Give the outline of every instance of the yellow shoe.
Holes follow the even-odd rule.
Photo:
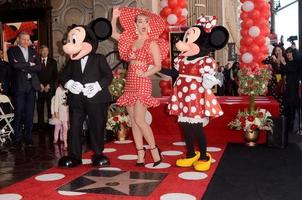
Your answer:
[[[197,171],[208,171],[210,168],[212,159],[210,154],[208,152],[207,155],[209,158],[209,160],[208,161],[204,161],[198,160],[193,163],[194,169]]]
[[[191,167],[195,161],[196,162],[200,157],[200,153],[201,152],[197,151],[195,153],[196,155],[195,156],[191,158],[179,159],[176,161],[176,166],[183,167]]]

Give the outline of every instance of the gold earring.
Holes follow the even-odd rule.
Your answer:
[[[138,29],[136,27],[135,32],[137,35],[138,33]]]

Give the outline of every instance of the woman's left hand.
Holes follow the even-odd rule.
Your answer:
[[[145,72],[140,70],[138,71],[136,72],[138,73],[136,73],[138,77],[146,77],[145,74]]]

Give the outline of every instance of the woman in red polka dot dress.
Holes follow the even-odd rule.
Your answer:
[[[154,162],[153,167],[157,166],[161,161],[160,152],[156,144],[151,127],[145,120],[145,115],[148,107],[154,107],[159,105],[159,101],[151,96],[152,86],[150,76],[161,70],[161,60],[165,59],[169,49],[168,44],[163,40],[159,39],[159,36],[163,31],[165,27],[165,22],[161,17],[146,10],[135,8],[128,8],[114,8],[113,12],[112,23],[113,30],[112,37],[118,41],[119,54],[122,59],[130,62],[126,78],[126,81],[123,95],[117,100],[117,104],[121,106],[126,106],[128,112],[130,117],[131,125],[134,139],[138,153],[138,159],[136,165],[143,166],[146,150],[143,146],[143,137],[149,145]],[[118,16],[124,31],[120,35],[116,30],[116,23]]]
[[[219,80],[214,77],[218,67],[214,59],[208,56],[211,50],[215,50],[223,48],[226,44],[228,40],[228,32],[223,26],[216,26],[216,17],[208,16],[207,17],[201,16],[198,20],[196,25],[188,29],[185,34],[183,41],[176,42],[176,47],[181,53],[174,61],[174,74],[179,76],[174,84],[172,96],[168,108],[170,115],[178,115],[178,120],[184,132],[184,136],[187,150],[186,158],[177,160],[176,165],[182,167],[189,167],[193,166],[196,171],[206,171],[210,168],[211,162],[211,155],[206,152],[206,139],[203,127],[207,125],[210,118],[215,118],[224,114],[211,89],[214,85],[219,84]],[[194,150],[195,137],[197,137],[197,141],[199,145],[199,151]]]

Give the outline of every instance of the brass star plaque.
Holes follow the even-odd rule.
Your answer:
[[[67,184],[57,189],[60,191],[66,191],[90,193],[107,194],[119,195],[136,196],[147,196],[156,189],[156,188],[167,175],[166,173],[141,172],[129,171],[105,171],[94,169],[79,177]]]

